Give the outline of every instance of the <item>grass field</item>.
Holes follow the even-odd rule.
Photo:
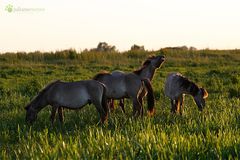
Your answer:
[[[60,52],[54,53],[42,53],[38,52],[26,54],[22,53],[8,53],[0,55],[0,159],[116,159],[240,159],[240,50],[214,50],[182,51],[166,50],[161,52],[167,58],[162,68],[158,69],[152,81],[156,102],[156,115],[150,118],[146,114],[146,102],[144,106],[145,112],[144,118],[135,119],[131,118],[132,106],[130,101],[125,101],[127,114],[125,116],[119,107],[109,116],[108,123],[103,126],[98,123],[99,117],[93,105],[88,105],[78,111],[65,110],[65,121],[62,126],[58,121],[52,127],[49,120],[50,112],[50,107],[46,107],[39,113],[37,121],[31,126],[25,125],[25,106],[45,85],[54,80],[59,79],[66,81],[73,81],[89,79],[102,70],[121,70],[129,72],[140,67],[141,63],[151,54],[159,54],[159,52],[136,52],[114,53],[97,53],[85,52],[78,55],[73,49]],[[183,116],[170,114],[170,100],[164,96],[163,89],[166,75],[171,72],[180,72],[187,77],[208,90],[209,94],[204,111],[200,112],[190,96],[185,97],[185,111]]]

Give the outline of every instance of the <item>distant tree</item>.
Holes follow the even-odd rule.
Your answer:
[[[181,46],[177,47],[166,47],[162,49],[168,50],[172,50],[172,51],[176,50],[187,51],[188,49],[188,47],[186,46]]]
[[[143,44],[142,46],[141,46],[134,44],[135,45],[131,46],[131,51],[145,51]]]
[[[180,48],[180,49],[185,51],[189,49],[188,48],[187,46],[183,46],[181,47]]]
[[[105,52],[112,52],[116,51],[116,47],[111,45],[107,45],[109,44],[105,42],[99,42],[99,45],[98,43],[97,48],[94,48],[89,51]]]
[[[88,49],[86,48],[81,52],[88,52]]]
[[[97,46],[97,51],[106,51],[107,49],[108,48],[109,48],[108,44],[105,42],[99,42],[99,44]]]
[[[191,51],[196,51],[198,49],[192,46],[188,49]]]

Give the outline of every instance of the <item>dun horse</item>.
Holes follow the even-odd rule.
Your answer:
[[[155,72],[157,68],[161,68],[160,67],[165,60],[165,57],[163,56],[151,56],[144,62],[141,68],[133,72],[133,73],[137,75],[142,79],[149,79],[151,81],[153,78]],[[119,104],[125,114],[124,103],[124,98],[122,99],[120,99],[120,103]],[[112,75],[123,75],[126,73],[119,71],[116,71],[112,72]],[[147,91],[145,89],[140,93],[140,97],[143,97],[145,96]],[[110,104],[111,109],[114,109],[114,103],[113,99],[109,102],[111,102],[111,106]],[[140,100],[141,106],[142,104],[142,98]]]
[[[146,60],[144,62],[141,68],[137,70],[136,70],[132,72],[138,75],[143,79],[149,79],[151,82],[155,73],[156,69],[160,68],[163,63],[165,60],[165,56],[158,55],[160,56],[152,56],[150,57]],[[121,99],[120,101],[120,105],[124,112],[125,114],[124,103],[124,99]],[[145,96],[147,91],[145,90],[144,89],[141,93],[141,97],[144,97]],[[142,105],[142,100],[141,103]]]
[[[175,113],[177,112],[181,114],[182,116],[183,110],[183,99],[184,94],[189,94],[193,96],[194,100],[198,107],[200,111],[202,111],[205,105],[205,100],[208,96],[208,94],[206,90],[202,88],[200,88],[193,82],[184,77],[179,73],[172,73],[168,75],[165,85],[165,95],[169,97],[171,100],[171,108],[172,106],[171,112]]]
[[[25,108],[26,110],[26,121],[31,123],[36,120],[38,112],[46,106],[51,104],[52,108],[51,117],[51,121],[53,124],[55,117],[56,112],[58,109],[59,119],[63,123],[63,108],[75,109],[79,109],[88,104],[94,104],[99,114],[103,123],[107,119],[108,107],[107,108],[106,89],[103,83],[93,80],[89,80],[74,82],[61,82],[60,80],[51,83],[42,90]]]
[[[148,102],[148,109],[150,114],[154,114],[154,97],[152,87],[150,81],[153,77],[153,75],[156,69],[159,68],[164,61],[164,56],[152,56],[147,59],[144,63],[142,68],[138,70],[131,73],[126,73],[119,71],[115,71],[111,73],[100,73],[96,75],[93,79],[97,80],[105,84],[107,88],[107,97],[110,99],[120,99],[120,105],[122,108],[124,113],[125,111],[123,102],[123,98],[131,98],[133,102],[133,112],[134,116],[135,114],[139,115],[139,114],[143,115],[142,101],[147,92]]]

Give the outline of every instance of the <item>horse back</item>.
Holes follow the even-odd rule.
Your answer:
[[[165,92],[166,96],[167,96],[173,99],[178,97],[178,96],[182,94],[190,87],[191,83],[188,79],[184,77],[179,73],[172,73],[168,75],[165,83]]]
[[[94,80],[83,80],[85,81],[71,82],[60,82],[55,85],[49,90],[48,96],[47,98],[50,103],[50,104],[54,104],[60,106],[66,106],[70,108],[78,108],[85,105],[93,100],[99,100],[103,89],[102,90],[102,85],[98,82]]]

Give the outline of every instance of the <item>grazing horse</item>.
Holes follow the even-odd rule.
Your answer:
[[[142,79],[149,79],[151,81],[153,78],[154,74],[156,70],[156,69],[160,68],[163,63],[165,60],[165,56],[160,55],[158,56],[152,56],[148,57],[148,59],[144,61],[141,68],[137,70],[136,70],[132,72],[137,75]],[[124,103],[124,99],[120,99],[120,103],[119,104],[125,114]],[[144,90],[140,93],[140,97],[141,97],[144,97],[146,94],[146,90]],[[124,72],[119,71],[115,71],[111,73],[114,74],[124,74]],[[114,109],[114,102],[115,101],[111,100],[111,106],[110,104],[111,109]],[[141,98],[141,100],[140,102],[142,106],[142,98]]]
[[[200,111],[202,111],[205,105],[205,100],[208,96],[208,94],[206,90],[202,88],[200,88],[193,82],[184,77],[179,73],[172,73],[168,75],[168,76],[165,83],[165,95],[171,99],[171,108],[172,106],[171,112],[175,113],[177,112],[181,114],[182,116],[183,110],[183,98],[184,94],[189,94],[193,96],[194,100],[198,107]]]
[[[88,104],[94,104],[101,118],[102,124],[107,118],[108,111],[106,95],[106,89],[103,83],[93,80],[87,80],[75,82],[63,82],[58,80],[51,83],[44,88],[25,108],[26,110],[26,121],[31,123],[36,120],[38,112],[46,106],[51,104],[52,108],[51,116],[50,116],[52,124],[53,124],[55,117],[56,112],[58,109],[59,116],[59,120],[63,123],[63,108],[75,109],[79,109]]]

